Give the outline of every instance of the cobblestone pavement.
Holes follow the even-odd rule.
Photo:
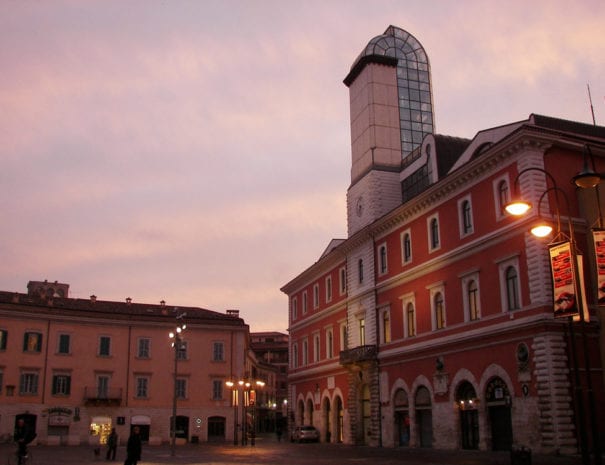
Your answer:
[[[510,454],[506,452],[462,451],[445,451],[429,449],[385,448],[375,448],[337,444],[294,444],[261,437],[256,442],[255,446],[235,446],[231,444],[193,444],[177,447],[175,456],[171,456],[171,450],[168,445],[158,446],[144,446],[142,459],[138,465],[182,464],[197,465],[320,465],[326,464],[349,465],[403,465],[526,465],[526,462],[512,463]],[[95,457],[92,446],[33,446],[30,448],[33,460],[30,465],[57,465],[114,463],[119,464],[123,463],[126,454],[124,446],[119,448],[116,462],[106,462],[102,451],[100,457]],[[580,465],[582,460],[579,456],[568,457],[533,455],[531,465]],[[0,448],[1,465],[7,464],[6,457],[14,450],[12,445],[2,444]]]

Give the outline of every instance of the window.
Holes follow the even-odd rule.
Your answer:
[[[460,236],[462,237],[466,236],[474,232],[472,217],[472,210],[470,196],[468,196],[458,201],[459,215],[459,224]]]
[[[473,270],[461,276],[461,288],[463,301],[464,315],[464,321],[466,322],[478,320],[480,317],[480,294],[479,290],[480,286],[479,279],[479,273],[477,270]]]
[[[110,350],[111,348],[111,338],[108,336],[101,336],[99,339],[99,355],[102,356],[110,356],[111,354]]]
[[[148,391],[149,379],[146,377],[137,377],[136,380],[136,398],[148,398]]]
[[[214,342],[213,345],[213,361],[217,362],[221,362],[224,361],[224,343],[220,341],[218,342]]]
[[[326,302],[330,302],[332,299],[332,278],[331,276],[327,276],[325,281],[326,293]]]
[[[298,351],[298,344],[294,343],[292,347],[292,360],[291,362],[292,368],[298,368],[299,359],[298,356],[299,356]]]
[[[313,287],[313,305],[314,309],[317,309],[319,306],[319,284],[315,283]]]
[[[176,388],[175,386],[177,400],[178,399],[186,399],[187,395],[187,383],[186,379],[181,378],[176,380]]]
[[[334,354],[333,347],[333,333],[332,329],[328,329],[326,332],[326,357],[329,359],[333,358]]]
[[[494,199],[496,219],[500,220],[507,217],[504,207],[510,200],[509,180],[507,175],[501,177],[496,179],[493,184]]]
[[[402,263],[406,264],[412,261],[412,253],[411,234],[409,230],[402,232],[401,236],[402,258]]]
[[[386,274],[388,270],[387,255],[387,246],[384,244],[379,247],[378,256],[379,254],[379,274],[382,275]]]
[[[469,320],[473,321],[479,319],[479,309],[478,288],[476,280],[470,280],[467,286],[467,290],[468,310]]]
[[[302,295],[302,311],[303,315],[307,313],[307,291],[304,291]]]
[[[52,380],[52,395],[61,396],[69,396],[70,394],[71,380],[71,376],[67,374],[54,374]]]
[[[223,398],[223,381],[219,380],[213,380],[212,395],[212,399],[215,400],[222,400]]]
[[[109,396],[109,387],[110,377],[106,375],[97,375],[97,398],[102,399],[107,399]]]
[[[341,295],[345,294],[347,289],[347,285],[346,280],[347,280],[346,267],[342,267],[339,274],[340,276],[340,293]]]
[[[4,384],[3,386],[3,371],[4,370],[0,369],[0,393],[2,392]]]
[[[70,335],[68,334],[59,334],[58,337],[58,342],[57,353],[60,354],[70,354]]]
[[[298,301],[297,297],[293,297],[292,300],[292,318],[293,320],[297,319],[298,313]]]
[[[438,250],[440,247],[439,220],[437,214],[428,219],[429,245],[430,251]]]
[[[434,326],[435,329],[443,329],[445,326],[445,309],[443,295],[441,292],[436,292],[433,297]]]
[[[365,345],[365,320],[364,318],[360,318],[358,322],[359,328],[359,345],[361,346]]]
[[[25,332],[24,337],[23,352],[41,352],[42,346],[42,334],[37,332]]]
[[[506,284],[507,310],[510,311],[516,310],[520,308],[519,299],[519,283],[517,271],[514,266],[510,266],[506,268]]]
[[[0,350],[4,351],[5,349],[6,351],[8,335],[8,331],[3,329],[0,329]]]
[[[178,360],[187,360],[188,358],[188,346],[187,341],[179,341],[177,342],[176,351],[176,356]]]
[[[146,359],[150,358],[150,345],[151,341],[150,338],[142,337],[138,339],[138,346],[137,355],[139,358],[143,358]]]
[[[22,395],[38,395],[38,385],[39,377],[38,373],[28,372],[24,372],[26,373],[21,373],[20,378],[19,393]]]
[[[409,302],[406,307],[406,333],[408,337],[416,336],[415,310],[413,302]]]
[[[308,364],[308,343],[306,339],[304,339],[302,345],[302,365],[305,366]]]
[[[390,312],[386,309],[382,314],[382,342],[385,343],[390,343],[391,341],[391,333]]]
[[[363,259],[360,258],[358,261],[358,280],[359,284],[362,284],[363,282],[364,274],[364,270]]]
[[[520,274],[519,269],[518,256],[514,256],[497,261],[498,267],[501,303],[501,312],[508,312],[522,308],[520,284]]]
[[[348,347],[348,332],[347,328],[346,323],[342,323],[340,327],[340,350],[346,350]]]
[[[314,335],[314,362],[319,362],[320,360],[320,338],[319,334],[315,334],[317,335]]]

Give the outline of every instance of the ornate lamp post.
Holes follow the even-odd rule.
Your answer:
[[[180,357],[180,352],[183,348],[185,343],[183,341],[183,332],[186,328],[186,325],[183,320],[187,313],[183,313],[176,316],[177,323],[174,331],[169,332],[169,336],[172,341],[171,345],[174,350],[174,376],[173,380],[174,382],[171,426],[171,455],[175,457],[176,451],[176,430],[178,387],[178,361]]]

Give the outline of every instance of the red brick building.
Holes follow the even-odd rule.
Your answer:
[[[538,115],[478,132],[471,140],[439,135],[434,131],[429,61],[420,43],[405,31],[392,26],[369,42],[344,80],[350,91],[352,156],[351,183],[347,193],[348,238],[332,241],[318,260],[281,288],[289,299],[291,424],[315,424],[325,441],[392,447],[398,446],[506,450],[520,444],[544,453],[587,451],[605,438],[604,417],[594,409],[605,401],[599,328],[604,315],[597,305],[596,272],[589,231],[600,219],[601,194],[597,188],[577,189],[570,178],[582,169],[588,145],[596,171],[605,171],[605,128]],[[590,318],[585,325],[554,317],[548,239],[537,239],[527,230],[539,215],[562,220],[560,229],[567,235],[572,224],[578,249],[585,254],[585,295]],[[533,200],[532,214],[520,219],[507,215],[503,208],[517,192]]]

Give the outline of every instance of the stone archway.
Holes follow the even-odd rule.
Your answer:
[[[477,397],[476,392],[472,384],[467,381],[463,381],[456,390],[456,404],[459,410],[460,428],[460,439],[462,449],[479,449],[479,417]]]

